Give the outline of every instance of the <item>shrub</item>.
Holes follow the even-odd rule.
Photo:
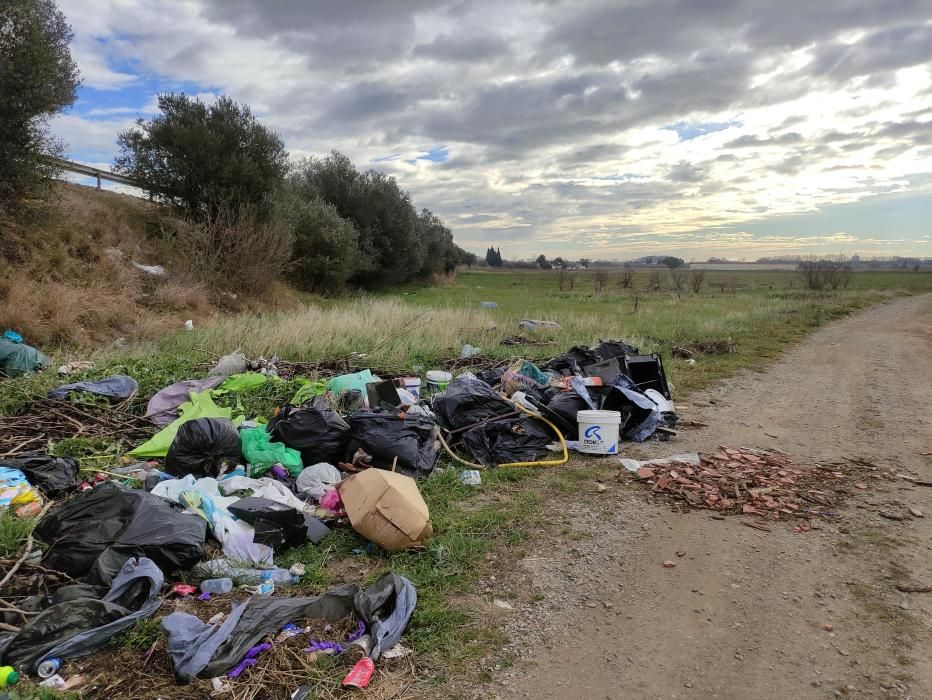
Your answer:
[[[182,208],[192,217],[201,220],[223,218],[242,207],[259,214],[281,185],[287,170],[287,153],[281,138],[258,121],[247,106],[224,96],[209,106],[197,99],[181,94],[163,94],[158,97],[160,114],[147,121],[140,118],[134,127],[119,134],[117,141],[121,150],[114,163],[115,170],[131,178],[154,198]]]
[[[289,274],[294,283],[301,289],[323,294],[340,292],[348,281],[366,261],[360,259],[358,248],[358,234],[352,223],[340,216],[334,206],[316,197],[307,199],[290,186],[279,198],[276,209],[293,236],[293,256]]]
[[[607,284],[609,276],[608,272],[600,270],[593,273],[594,289],[597,294],[601,294]]]
[[[49,135],[47,119],[75,102],[80,81],[77,67],[71,56],[69,48],[72,32],[63,15],[52,0],[5,0],[0,6],[0,123],[0,210],[8,209],[57,170],[44,156],[61,154],[61,145]]]
[[[692,291],[697,295],[700,291],[705,279],[705,270],[699,269],[691,269],[689,274],[690,274],[689,280]]]
[[[260,293],[287,271],[293,248],[293,236],[286,223],[278,216],[260,218],[254,209],[243,207],[238,209],[223,207],[203,221],[188,221],[174,224],[174,237],[177,248],[177,267],[184,273],[203,281],[216,291],[231,291],[249,294]]]
[[[634,272],[631,270],[626,270],[618,274],[618,284],[619,288],[624,289],[628,289],[633,287],[634,279]]]

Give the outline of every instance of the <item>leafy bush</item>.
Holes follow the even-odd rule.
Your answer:
[[[80,81],[77,67],[71,56],[69,48],[72,32],[63,15],[52,0],[4,0],[0,5],[0,122],[0,210],[7,209],[57,170],[44,156],[61,154],[61,145],[49,135],[48,118],[75,102]]]
[[[271,196],[280,188],[287,170],[287,153],[281,138],[258,121],[247,106],[224,96],[209,106],[197,99],[181,94],[163,94],[158,97],[160,114],[147,121],[140,118],[134,127],[121,133],[117,140],[121,150],[115,160],[114,169],[131,178],[153,197],[181,208],[197,219],[215,219],[222,210],[226,213],[246,206],[255,211],[266,206]]]
[[[308,291],[325,294],[334,293],[343,290],[348,280],[358,271],[364,268],[366,260],[361,260],[358,245],[358,233],[351,222],[341,217],[334,206],[319,198],[301,191],[300,185],[286,187],[277,203],[277,210],[291,232],[294,240],[292,262],[288,273],[296,286]]]
[[[296,166],[291,177],[291,185],[300,196],[309,200],[318,198],[332,205],[340,218],[351,222],[357,233],[355,263],[347,282],[363,288],[370,288],[429,278],[437,273],[454,271],[457,266],[475,264],[476,257],[454,245],[452,234],[439,218],[428,210],[416,211],[409,193],[401,190],[394,178],[374,170],[360,172],[346,156],[333,151],[326,159],[306,159]]]

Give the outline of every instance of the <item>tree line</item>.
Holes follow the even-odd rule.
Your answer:
[[[182,214],[198,231],[178,228],[173,233],[205,255],[208,248],[225,249],[230,256],[243,258],[260,251],[235,251],[230,236],[250,240],[257,249],[265,238],[264,255],[298,287],[318,293],[335,293],[348,286],[367,289],[429,278],[477,262],[476,256],[458,247],[445,223],[428,209],[417,210],[411,196],[393,178],[375,170],[360,170],[345,156],[335,151],[326,157],[292,161],[280,136],[259,121],[248,106],[223,95],[210,105],[184,94],[163,94],[158,96],[158,113],[119,134],[114,170],[128,177],[152,197]],[[52,172],[46,156],[61,154],[61,147],[48,135],[48,118],[75,102],[80,79],[68,47],[73,34],[52,0],[11,0],[0,8],[0,134],[0,210],[12,211]]]

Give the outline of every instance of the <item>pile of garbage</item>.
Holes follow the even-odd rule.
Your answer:
[[[200,583],[201,598],[249,594],[245,601],[206,621],[188,612],[175,611],[161,619],[174,677],[182,683],[196,679],[239,678],[287,631],[311,620],[354,621],[360,632],[352,639],[316,640],[307,651],[359,649],[344,685],[365,686],[380,655],[397,645],[418,601],[412,583],[390,572],[364,590],[351,582],[314,598],[277,596],[275,591],[300,585],[305,566],[276,567],[276,556],[295,547],[319,545],[335,527],[351,526],[360,536],[389,552],[423,548],[433,533],[430,513],[416,482],[432,473],[442,452],[474,469],[530,463],[564,463],[570,448],[614,454],[622,437],[637,441],[675,434],[676,417],[660,358],[618,341],[603,341],[593,347],[577,346],[539,365],[520,359],[454,374],[440,369],[418,376],[379,377],[369,369],[327,377],[294,378],[298,391],[267,419],[215,401],[282,380],[276,375],[290,365],[275,358],[249,361],[239,351],[222,358],[205,377],[185,379],[160,389],[148,401],[144,417],[126,411],[138,392],[137,382],[124,374],[55,387],[41,402],[58,407],[81,435],[91,424],[107,435],[129,435],[138,442],[115,467],[24,450],[62,436],[28,411],[0,465],[0,507],[23,517],[40,517],[24,553],[2,579],[17,595],[16,605],[0,600],[0,663],[15,667],[17,673],[39,674],[55,688],[66,682],[58,672],[62,662],[92,653],[121,631],[159,610],[167,596],[198,593],[178,578]],[[579,412],[615,415],[597,451],[588,427],[581,436]],[[90,395],[111,409],[92,414],[75,396]],[[31,572],[29,587],[12,578],[18,569]],[[464,472],[464,483],[481,483],[479,471]],[[563,448],[563,459],[547,458],[555,441]],[[39,425],[41,438],[22,433]],[[65,376],[89,369],[75,366]]]
[[[708,509],[725,513],[748,514],[771,520],[793,518],[802,522],[801,529],[808,529],[805,520],[835,516],[832,510],[836,503],[836,486],[845,479],[845,473],[836,469],[804,467],[795,463],[784,453],[774,449],[733,448],[719,445],[719,451],[711,454],[688,453],[661,459],[642,461],[621,458],[622,466],[643,482],[650,485],[652,492],[665,495],[691,508]]]

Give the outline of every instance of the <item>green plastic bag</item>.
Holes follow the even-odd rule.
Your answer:
[[[237,392],[253,390],[266,384],[269,380],[269,376],[254,372],[250,373],[232,374],[217,388],[223,391]]]
[[[38,350],[21,342],[14,342],[5,337],[0,337],[0,376],[16,377],[33,372],[36,372],[52,363],[51,359]]]
[[[356,373],[338,376],[330,379],[327,384],[327,390],[335,395],[338,395],[348,391],[359,391],[364,398],[367,394],[366,384],[374,382],[378,382],[379,378],[372,374],[371,370],[367,369]]]
[[[525,359],[519,372],[522,375],[532,379],[539,384],[546,385],[550,381],[551,377],[543,372],[535,365],[527,360]]]
[[[146,442],[132,450],[128,454],[135,457],[165,457],[178,430],[182,424],[190,420],[203,417],[220,418],[232,418],[232,409],[218,407],[213,401],[210,390],[202,392],[192,392],[189,396],[189,400],[179,406],[179,417],[165,427]]]
[[[299,406],[311,398],[322,395],[326,392],[327,387],[325,382],[312,380],[300,377],[294,380],[301,385],[291,400],[291,404],[295,406]]]
[[[289,448],[282,443],[270,441],[270,436],[264,427],[240,430],[243,457],[251,465],[250,476],[258,476],[266,472],[273,465],[280,462],[292,476],[297,477],[304,470],[300,452],[296,450]]]

